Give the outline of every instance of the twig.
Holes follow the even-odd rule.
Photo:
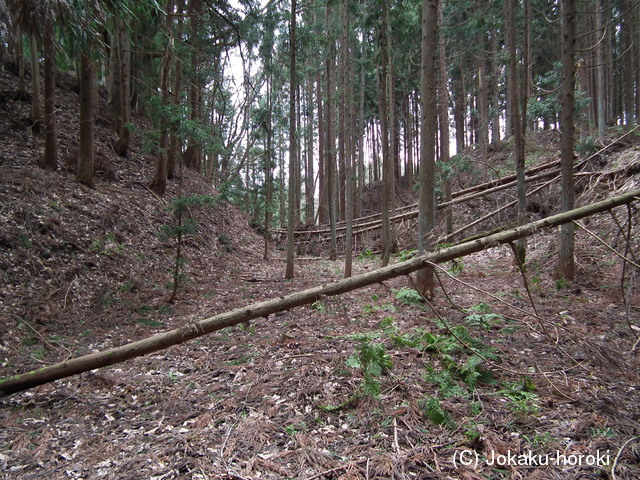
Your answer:
[[[75,279],[71,281],[69,286],[65,294],[63,305],[63,310],[66,309],[68,295],[73,285],[77,279],[78,278],[76,274]]]
[[[560,328],[577,337],[579,336],[566,326],[557,323],[550,320],[539,317],[534,313],[530,312],[510,303],[495,295],[460,279],[455,277],[438,264],[430,263],[435,268],[439,269],[454,281],[466,286],[476,291],[488,296],[496,301],[505,305],[508,307],[525,315],[533,317],[546,322],[558,328]]]
[[[573,223],[594,238],[606,248],[620,258],[626,262],[640,269],[640,265],[636,263],[619,252],[595,234],[588,229],[578,221],[574,221]]]
[[[577,364],[571,367],[557,371],[543,372],[530,372],[518,371],[507,368],[488,358],[458,336],[457,334],[440,313],[430,301],[417,290],[416,290],[444,326],[448,333],[455,338],[458,343],[488,364],[497,369],[516,375],[521,375],[536,376],[541,375],[545,376],[560,373],[574,368],[578,365],[576,360],[572,359]]]
[[[7,313],[25,325],[43,341],[50,349],[55,350],[56,346],[50,343],[45,337],[26,321],[17,315],[11,313]],[[68,355],[65,361],[73,355],[70,350],[63,346],[60,347],[67,351]],[[32,356],[33,358],[41,363],[46,363],[48,362],[43,362],[36,358]]]
[[[617,454],[612,465],[611,474],[612,480],[616,480],[616,476],[615,471],[620,458],[622,454],[625,449],[632,441],[640,439],[640,437],[636,436],[637,437],[632,437],[629,439],[622,445]]]
[[[546,322],[551,324],[557,328],[561,328],[570,334],[575,337],[580,337],[574,331],[563,325],[559,325],[536,314],[527,311],[507,302],[504,300],[496,296],[473,285],[463,281],[453,276],[439,265],[432,262],[428,263],[435,269],[439,269],[455,281],[467,286],[477,291],[489,296],[495,300],[500,302],[517,311],[535,318],[539,321],[541,325]],[[580,362],[571,356],[572,355],[559,345],[558,341],[554,341],[545,329],[545,333],[550,341],[554,342],[556,347],[564,354],[575,363],[574,367],[579,365],[583,362]]]
[[[397,454],[400,454],[400,449],[398,441],[398,440],[397,420],[394,416],[393,423],[393,428],[394,438],[393,442],[394,448]]]
[[[519,269],[527,295],[533,310],[535,314],[535,318],[538,319],[538,322],[541,328],[549,340],[555,343],[557,348],[564,350],[558,344],[559,340],[554,341],[551,336],[546,327],[541,317],[538,312],[530,290],[524,267],[518,255],[514,244],[511,241],[509,244],[512,250],[514,257],[516,263]],[[567,354],[571,359],[571,356],[566,352],[563,353]]]
[[[345,464],[347,465],[343,465],[321,472],[306,479],[308,480],[312,480],[331,474],[347,468],[349,467],[349,464]]]

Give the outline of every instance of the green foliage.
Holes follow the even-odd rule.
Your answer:
[[[311,308],[321,313],[325,313],[327,311],[327,307],[325,303],[325,302],[318,300],[311,304]]]
[[[360,343],[356,347],[357,353],[350,356],[346,362],[349,367],[361,369],[363,373],[363,380],[361,387],[363,394],[372,398],[379,398],[381,391],[381,387],[378,378],[392,369],[392,362],[390,357],[386,352],[384,345],[380,343],[371,343],[367,337],[361,337]]]
[[[401,289],[397,290],[393,290],[394,296],[396,299],[408,305],[422,305],[424,301],[420,294],[414,289],[406,287],[402,287]]]
[[[385,332],[385,333],[389,333],[396,332],[398,328],[393,317],[389,316],[388,316],[379,322],[379,328]]]
[[[164,323],[157,320],[141,317],[137,319],[136,318],[136,322],[146,326],[153,327],[160,327],[164,326]]]
[[[129,281],[118,286],[118,290],[121,292],[126,293],[131,292],[134,288],[136,283]]]
[[[558,278],[555,282],[556,289],[559,291],[567,288],[571,285],[570,284],[566,279],[562,278]]]
[[[468,309],[471,312],[465,319],[469,325],[482,328],[489,332],[491,328],[503,322],[504,318],[502,315],[489,312],[491,307],[487,304],[482,302]]]
[[[454,427],[455,423],[452,419],[450,413],[442,407],[440,401],[437,397],[428,396],[421,402],[421,406],[428,419],[437,425],[444,425],[450,427]]]
[[[502,392],[509,402],[509,406],[514,413],[519,416],[526,417],[533,415],[539,412],[539,399],[538,395],[532,392],[528,392],[521,390],[503,390]]]
[[[527,116],[530,121],[536,121],[541,120],[549,124],[557,122],[559,118],[561,106],[560,97],[560,88],[562,80],[562,63],[558,61],[553,64],[552,69],[541,75],[537,76],[534,82],[538,87],[539,95],[529,97],[527,107]],[[585,116],[586,107],[590,104],[591,100],[583,91],[575,90],[575,105],[576,119]]]
[[[549,450],[550,446],[554,441],[549,432],[545,432],[544,434],[537,433],[532,437],[526,435],[522,435],[523,439],[530,443],[533,450],[541,450],[545,451]]]
[[[414,257],[417,251],[416,249],[412,249],[408,250],[403,250],[394,255],[397,257],[398,261],[402,262],[410,259]]]
[[[111,257],[120,254],[124,253],[125,247],[119,243],[112,232],[107,232],[104,237],[94,239],[91,245],[90,250],[101,255],[105,255]]]
[[[451,260],[453,261],[449,262],[449,266],[447,269],[448,272],[455,276],[463,272],[464,265],[462,262],[455,260]]]
[[[363,313],[370,314],[378,311],[382,311],[395,312],[397,311],[396,307],[390,302],[384,302],[380,304],[371,305],[373,304],[367,304],[363,306]]]
[[[218,240],[220,244],[224,247],[226,253],[232,253],[234,250],[232,243],[229,237],[223,233],[218,235]]]
[[[576,152],[580,155],[590,155],[598,150],[598,147],[595,136],[586,136],[578,139],[576,143]]]
[[[174,263],[172,269],[173,275],[172,282],[167,283],[167,288],[173,289],[169,301],[174,301],[180,284],[189,279],[180,271],[186,262],[181,252],[184,237],[188,235],[194,235],[197,231],[199,222],[190,216],[192,208],[199,206],[215,207],[219,201],[219,197],[207,195],[189,195],[174,198],[170,204],[169,209],[173,213],[174,223],[162,226],[158,235],[161,240],[166,241],[170,239],[176,239],[176,253]]]
[[[357,259],[360,261],[371,259],[377,255],[370,249],[366,249],[357,256]]]
[[[452,156],[448,163],[440,162],[437,164],[440,174],[440,180],[443,181],[447,179],[452,179],[463,173],[474,173],[476,170],[474,157],[470,155],[462,153],[457,154]]]
[[[30,337],[26,337],[21,340],[22,345],[27,346],[32,346],[38,343],[37,339],[33,337],[29,336]]]
[[[33,245],[33,243],[31,239],[25,234],[21,232],[18,235],[18,241],[21,247],[25,248],[26,249],[30,249]]]
[[[31,353],[32,357],[38,360],[44,360],[44,359],[46,355],[46,350],[42,347],[36,349]]]
[[[473,396],[472,392],[479,383],[487,384],[492,383],[492,372],[484,367],[485,359],[496,360],[497,356],[493,348],[472,337],[464,326],[455,326],[449,335],[439,335],[424,331],[418,331],[418,344],[426,353],[430,353],[434,363],[426,365],[425,380],[436,387],[436,392],[432,395],[425,398],[423,402],[423,409],[426,415],[433,423],[446,425],[451,427],[456,426],[450,414],[442,405],[440,398],[458,398],[469,404],[471,415],[477,415],[482,407],[476,402],[471,402]]]

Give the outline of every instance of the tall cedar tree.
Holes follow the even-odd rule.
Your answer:
[[[431,247],[432,241],[430,237],[435,224],[435,150],[436,128],[436,51],[438,8],[438,0],[423,0],[422,10],[421,73],[421,112],[420,133],[421,143],[419,173],[418,249],[419,253],[424,255]],[[416,277],[416,287],[420,294],[429,299],[433,298],[434,288],[434,279],[432,267],[427,267],[418,271]]]
[[[292,0],[291,5],[290,28],[290,85],[289,108],[289,164],[288,195],[287,248],[287,258],[285,279],[294,279],[294,258],[296,218],[295,197],[294,191],[296,187],[297,147],[296,130],[296,93],[297,89],[296,78],[296,14],[297,0]]]
[[[575,71],[576,13],[575,0],[562,0],[562,24],[563,32],[562,55],[561,124],[561,211],[565,212],[574,209],[574,177],[573,173],[574,153],[574,117],[575,101],[574,97],[575,79]],[[560,243],[558,263],[556,277],[570,280],[574,278],[575,271],[574,260],[574,223],[563,224],[560,230]]]

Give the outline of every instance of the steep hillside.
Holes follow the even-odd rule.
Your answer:
[[[187,262],[182,267],[183,279],[176,303],[168,304],[176,252],[176,239],[160,235],[163,228],[175,226],[176,219],[171,212],[171,202],[179,195],[217,195],[202,177],[187,169],[178,173],[165,198],[159,199],[145,187],[154,170],[154,158],[143,153],[137,144],[128,158],[117,157],[110,146],[116,139],[105,118],[98,118],[96,141],[97,184],[94,191],[74,182],[78,125],[78,97],[73,79],[64,75],[60,81],[57,102],[60,131],[60,169],[55,172],[44,171],[36,165],[42,150],[42,140],[28,130],[30,103],[13,100],[16,78],[4,72],[0,78],[0,138],[0,205],[0,275],[1,329],[4,333],[0,342],[6,372],[23,370],[34,361],[46,363],[59,358],[59,350],[47,339],[63,337],[68,334],[99,338],[102,333],[110,336],[114,330],[125,330],[128,338],[148,334],[150,328],[170,324],[184,315],[195,315],[193,300],[206,287],[213,298],[216,284],[232,269],[243,268],[262,255],[259,237],[249,228],[247,216],[223,201],[214,206],[192,206],[187,214],[199,223],[197,233],[186,237],[182,254]],[[105,111],[103,103],[97,111]]]

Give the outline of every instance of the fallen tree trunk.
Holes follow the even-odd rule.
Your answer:
[[[515,180],[492,188],[452,199],[451,201],[441,203],[435,206],[439,210],[461,203],[467,202],[476,198],[507,189],[516,185]],[[381,228],[381,221],[370,221],[372,222],[362,223],[354,226],[353,234],[356,235],[376,230]],[[389,218],[391,222],[398,222],[418,217],[418,210],[412,210],[405,213],[395,215]],[[527,183],[553,176],[558,174],[557,170],[551,171],[526,178],[525,181]],[[336,237],[340,239],[344,237],[344,234],[341,234]],[[325,237],[321,237],[321,241],[327,241]],[[317,233],[315,232],[307,232],[310,233]]]
[[[509,188],[515,185],[516,175],[512,174],[507,176],[472,186],[452,193],[453,201],[444,203],[437,206],[438,209],[445,208],[461,201],[467,201],[478,196]],[[357,226],[361,229],[353,233],[361,233],[379,228],[380,218],[380,213],[354,219],[353,224],[354,230]],[[551,176],[551,173],[533,176],[536,173],[559,166],[560,160],[555,160],[526,170],[526,183]],[[581,161],[574,166],[575,171],[580,169],[592,159],[607,151],[618,142],[638,129],[640,124]],[[407,218],[403,215],[408,211],[410,216],[417,216],[417,202],[396,208],[396,216],[389,220],[394,221],[399,221]],[[311,229],[295,231],[295,235],[317,235],[328,233],[330,229],[321,226]],[[272,233],[279,234],[286,234],[287,230],[275,229]],[[344,228],[342,222],[338,222],[338,231]],[[468,195],[477,193],[480,195]]]
[[[189,325],[121,346],[71,359],[26,373],[0,380],[0,396],[5,396],[56,380],[98,368],[107,366],[173,346],[218,330],[272,314],[317,301],[325,297],[337,295],[417,271],[430,263],[441,263],[471,254],[498,245],[508,243],[535,233],[540,229],[554,227],[605,211],[634,201],[640,194],[639,189],[609,199],[536,221],[508,230],[382,268],[331,283],[228,311],[193,323]]]

